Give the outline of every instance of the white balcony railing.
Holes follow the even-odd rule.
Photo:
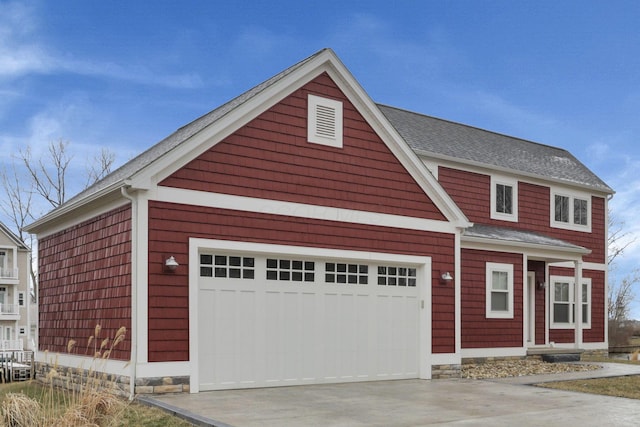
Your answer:
[[[0,340],[0,352],[3,351],[23,351],[23,341],[20,339],[16,340]]]
[[[18,277],[18,268],[0,268],[0,278],[12,278],[17,279]]]
[[[19,313],[18,310],[19,305],[13,304],[0,304],[0,315],[14,315]]]

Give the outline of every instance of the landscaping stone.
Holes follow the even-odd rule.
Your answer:
[[[499,378],[515,377],[545,374],[552,374],[595,370],[601,368],[597,365],[566,363],[548,363],[543,361],[526,359],[528,360],[514,360],[500,361],[472,364],[466,364],[462,365],[461,374],[462,378],[476,379]]]

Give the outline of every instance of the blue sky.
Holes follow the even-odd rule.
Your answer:
[[[231,1],[22,1],[0,0],[0,162],[7,162],[20,147],[30,144],[36,154],[52,141],[69,140],[76,159],[86,159],[105,146],[116,152],[119,165],[199,116],[324,47],[332,47],[371,97],[379,102],[539,142],[568,149],[618,192],[610,204],[615,217],[623,222],[631,237],[640,236],[640,225],[634,212],[640,198],[640,148],[637,143],[640,135],[640,4],[636,1],[402,1]],[[617,274],[622,276],[640,264],[640,241],[631,245],[618,263]],[[75,173],[83,173],[84,162],[77,162]]]

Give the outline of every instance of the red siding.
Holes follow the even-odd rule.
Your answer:
[[[442,220],[444,217],[328,75],[323,74],[282,101],[160,183],[165,186],[310,204]],[[344,106],[344,144],[343,149],[307,143],[307,96],[310,92],[342,101]]]
[[[523,312],[522,255],[463,249],[462,254],[461,315],[462,319],[461,332],[461,344],[463,349],[472,348],[523,347]],[[514,268],[514,315],[513,319],[486,319],[486,262],[513,264]]]
[[[100,324],[102,328],[100,340],[108,337],[113,338],[117,330],[123,326],[127,328],[126,340],[118,345],[111,355],[111,359],[130,360],[131,298],[131,211],[129,207],[122,207],[86,221],[78,225],[40,239],[38,243],[39,265],[39,350],[66,353],[69,340],[74,340],[78,343],[72,353],[93,355],[93,345],[87,350],[87,341],[94,333],[95,325]]]
[[[606,298],[604,286],[605,274],[603,271],[583,270],[583,277],[587,278],[591,278],[591,329],[583,329],[583,342],[605,342],[605,322]],[[574,329],[550,329],[550,341],[558,343],[570,343],[574,342]],[[566,268],[550,267],[550,275],[573,277],[575,270]],[[550,310],[554,309],[551,306]]]
[[[454,236],[447,234],[362,225],[256,213],[252,213],[150,201],[149,206],[149,361],[185,361],[189,359],[188,324],[188,239],[192,237],[313,247],[331,248],[428,256],[432,257],[433,279],[433,353],[455,352],[454,321],[454,287],[439,285],[438,274],[440,270],[453,270],[454,248]],[[174,273],[168,274],[163,273],[162,259],[169,254],[175,255],[181,267]]]
[[[490,177],[487,175],[457,170],[443,167],[438,167],[438,179],[441,185],[465,214],[470,221],[485,224],[489,224],[490,212]]]
[[[520,182],[518,186],[518,223],[490,219],[490,176],[476,173],[440,167],[438,171],[439,181],[443,187],[463,211],[470,221],[481,224],[490,224],[536,232],[555,237],[592,250],[591,254],[584,257],[584,262],[605,263],[606,238],[605,233],[605,202],[603,198],[597,197],[592,197],[592,233],[587,233],[550,227],[550,191],[549,187]]]

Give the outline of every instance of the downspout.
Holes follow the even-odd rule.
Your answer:
[[[137,362],[137,308],[137,264],[138,252],[137,248],[138,210],[137,199],[129,194],[127,190],[131,187],[126,185],[121,187],[121,192],[122,196],[131,201],[131,252],[131,318],[131,338],[130,367],[131,371],[130,376],[130,394],[129,399],[132,400],[135,396],[135,389]]]

